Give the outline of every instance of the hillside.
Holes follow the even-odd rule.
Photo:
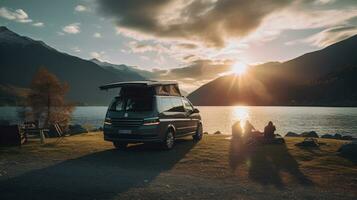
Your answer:
[[[230,75],[220,77],[202,86],[192,93],[187,97],[196,105],[234,105],[238,104],[253,105],[304,105],[353,106],[357,106],[357,82],[355,78],[357,74],[357,35],[318,51],[312,52],[286,62],[280,63],[273,62],[250,67],[249,71],[241,77]]]
[[[5,27],[0,27],[0,53],[1,57],[0,62],[1,71],[0,76],[0,85],[6,87],[11,86],[24,88],[28,87],[34,74],[35,74],[39,67],[44,67],[57,76],[62,81],[68,82],[70,86],[69,96],[70,100],[83,104],[97,105],[100,104],[104,105],[109,102],[113,94],[109,92],[103,92],[98,89],[98,86],[109,82],[135,80],[141,80],[146,79],[133,71],[124,70],[119,73],[114,73],[90,61],[86,60],[60,52],[50,47],[43,42],[33,40],[27,37],[21,36],[11,31]],[[6,99],[6,96],[2,96],[0,99]],[[0,91],[0,95],[5,93]]]

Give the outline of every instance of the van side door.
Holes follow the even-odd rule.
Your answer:
[[[172,121],[172,122],[176,128],[176,135],[178,136],[186,134],[186,128],[188,119],[186,118],[186,114],[183,103],[181,99],[181,97],[170,97],[172,104],[172,109],[170,110],[173,114],[175,118]]]
[[[197,126],[200,119],[200,117],[198,113],[194,113],[194,108],[193,106],[187,99],[183,97],[182,99],[186,113],[186,118],[190,120],[187,123],[187,132],[193,133],[194,132],[197,130]]]
[[[176,130],[176,136],[179,136],[185,133],[183,128],[185,124],[184,122],[185,118],[185,110],[181,100],[179,98],[170,96],[161,96],[158,98],[160,103],[159,105],[160,115],[159,113],[160,120],[163,126],[161,126],[162,129],[166,129],[169,124],[170,126],[170,124],[174,126]],[[160,131],[164,131],[166,130],[162,130]]]

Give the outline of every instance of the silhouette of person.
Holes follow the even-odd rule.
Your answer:
[[[244,134],[246,135],[250,135],[252,132],[253,130],[254,132],[255,128],[248,120],[245,122],[244,129]]]
[[[264,138],[267,139],[273,139],[275,136],[274,132],[276,131],[276,128],[270,120],[268,124],[264,129]]]
[[[239,120],[233,124],[232,127],[232,136],[236,138],[241,136],[242,134],[242,130],[241,125]]]

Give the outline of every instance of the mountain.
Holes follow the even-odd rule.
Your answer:
[[[195,105],[235,105],[239,104],[254,105],[316,105],[339,106],[357,106],[357,82],[355,78],[357,74],[357,34],[343,41],[336,43],[321,50],[305,54],[289,61],[281,63],[274,62],[250,67],[249,71],[244,76],[230,75],[220,77],[202,86],[190,94],[188,97]]]
[[[94,58],[90,60],[90,61],[113,73],[120,75],[121,74],[131,75],[131,79],[134,78],[138,80],[142,80],[155,79],[156,77],[154,73],[150,71],[139,69],[138,67],[125,65],[123,64],[118,65],[106,62],[101,61],[95,58]]]
[[[33,76],[37,71],[39,67],[44,67],[57,76],[62,81],[67,82],[70,86],[70,90],[68,96],[70,100],[78,103],[94,105],[107,105],[112,97],[113,92],[103,92],[98,89],[99,86],[110,82],[134,80],[144,80],[145,78],[134,71],[126,70],[122,70],[115,73],[91,61],[86,60],[60,52],[40,41],[37,41],[27,37],[21,36],[11,31],[5,27],[0,27],[0,56],[1,54],[0,65],[1,70],[0,77],[0,83],[4,88],[9,87],[28,88]],[[6,99],[7,95],[3,95],[0,99]],[[0,95],[7,93],[0,90]]]

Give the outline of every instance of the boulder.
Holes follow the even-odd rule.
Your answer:
[[[74,124],[76,125],[69,125],[69,132],[71,135],[84,133],[88,133],[88,131],[82,126],[78,124]]]
[[[335,139],[341,140],[342,139],[342,135],[337,133],[332,137]]]
[[[299,135],[302,137],[308,137],[315,138],[319,138],[318,134],[314,131],[309,131],[311,132],[304,132]]]
[[[353,140],[353,137],[349,135],[345,135],[344,137],[343,135],[341,139],[344,140]]]
[[[314,138],[308,137],[310,138],[305,138],[304,141],[301,142],[294,145],[301,147],[319,147],[319,145],[318,141]]]
[[[348,143],[341,146],[338,150],[339,154],[343,156],[352,158],[357,159],[357,141],[353,141],[353,142]]]
[[[333,135],[329,134],[325,134],[320,137],[322,138],[329,139],[333,139],[334,138]]]
[[[296,133],[292,132],[288,132],[285,136],[286,137],[300,137],[300,135]]]
[[[217,132],[214,132],[214,134],[223,134],[219,131],[215,131]]]

